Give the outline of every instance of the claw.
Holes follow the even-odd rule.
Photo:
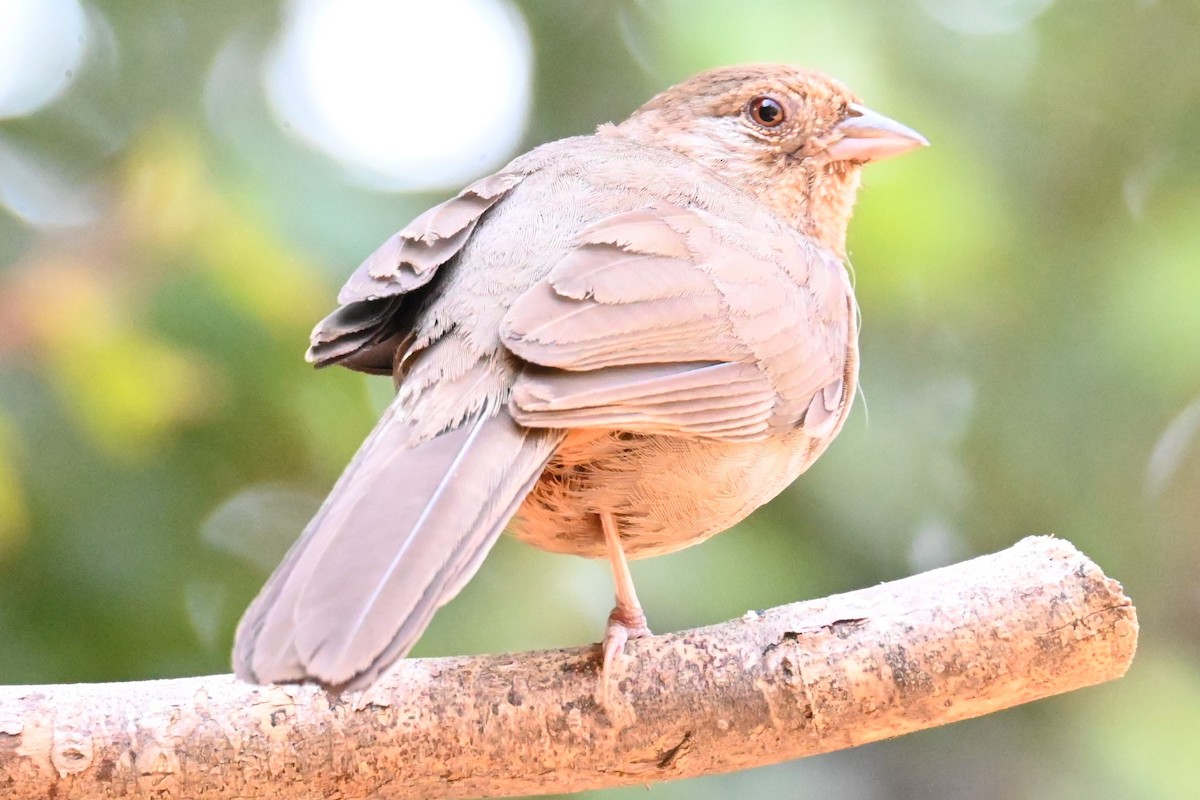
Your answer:
[[[644,616],[638,608],[636,615],[629,614],[627,610],[619,607],[614,609],[609,618],[603,641],[603,652],[604,656],[601,679],[607,688],[613,665],[617,658],[622,655],[627,641],[652,635]]]

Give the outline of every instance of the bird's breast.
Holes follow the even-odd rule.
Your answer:
[[[517,538],[545,550],[598,558],[606,554],[597,514],[614,513],[627,556],[637,558],[668,553],[699,542],[734,525],[783,490],[821,454],[832,437],[813,437],[800,428],[759,441],[735,443],[675,436],[645,436],[612,431],[573,430],[548,465],[532,492],[524,501],[510,529]]]

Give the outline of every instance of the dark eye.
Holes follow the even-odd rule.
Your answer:
[[[752,120],[757,124],[766,128],[775,128],[785,120],[785,114],[782,104],[777,100],[768,96],[760,96],[752,100],[747,108],[747,112]]]

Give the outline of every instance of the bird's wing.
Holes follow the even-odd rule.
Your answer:
[[[740,225],[697,209],[661,204],[607,218],[584,230],[575,248],[541,281],[521,295],[505,317],[501,333],[505,346],[530,364],[516,383],[509,407],[515,419],[525,426],[556,428],[593,427],[672,435],[696,435],[731,441],[752,440],[801,425],[816,432],[835,424],[846,398],[845,372],[855,324],[852,294],[844,266],[837,257],[769,217]]]
[[[391,237],[364,261],[348,280],[338,295],[339,308],[319,323],[312,333],[308,359],[319,366],[337,363],[362,371],[385,374],[392,373],[393,355],[410,330],[403,315],[415,313],[419,304],[412,300],[429,286],[439,269],[461,251],[483,216],[527,175],[519,170],[507,170],[489,176],[470,185],[453,198],[429,209]]]

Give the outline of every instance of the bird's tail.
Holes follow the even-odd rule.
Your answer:
[[[561,432],[522,428],[504,411],[484,411],[451,431],[412,446],[410,426],[395,401],[348,466],[324,504],[246,612],[238,627],[233,655],[235,672],[243,679],[263,683],[313,680],[336,688],[363,688],[411,648],[428,624],[434,611],[453,597],[471,577],[536,480],[560,440]]]

